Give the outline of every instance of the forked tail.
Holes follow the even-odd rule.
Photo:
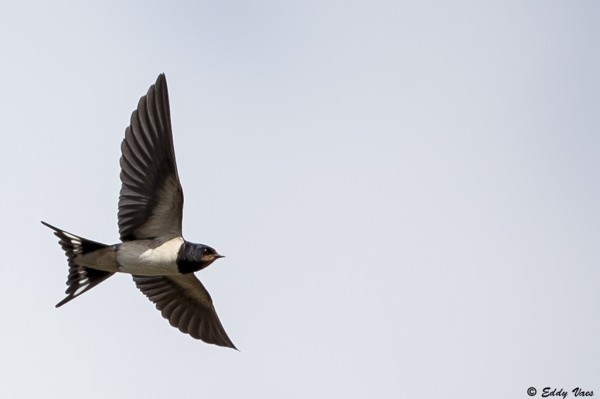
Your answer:
[[[69,271],[67,282],[66,297],[55,306],[60,307],[71,300],[86,292],[114,274],[114,273],[95,269],[75,264],[74,258],[78,255],[81,255],[92,252],[109,246],[80,237],[57,228],[43,221],[41,223],[53,230],[55,235],[59,238],[59,243],[64,251],[68,259]]]

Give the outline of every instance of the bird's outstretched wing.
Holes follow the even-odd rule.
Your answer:
[[[172,135],[167,85],[165,75],[161,74],[150,88],[145,96],[141,97],[136,110],[132,113],[130,125],[126,130],[124,139],[121,146],[122,156],[120,160],[122,185],[120,192],[118,218],[120,237],[122,241],[138,239],[152,239],[158,237],[168,239],[181,236],[183,193],[177,171]]]
[[[208,292],[192,272],[188,274],[161,276],[133,276],[136,285],[157,307],[172,326],[177,327],[180,331],[205,342],[231,348],[237,349],[227,335],[217,315],[210,296]]]

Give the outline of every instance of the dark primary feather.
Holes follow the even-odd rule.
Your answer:
[[[180,331],[205,342],[231,348],[237,349],[227,335],[218,317],[210,296],[208,292],[193,273],[181,275],[157,276],[133,276],[136,285],[157,307],[172,326],[177,327]]]
[[[122,143],[121,174],[122,187],[120,193],[118,218],[120,237],[122,241],[138,239],[152,239],[158,237],[166,239],[181,236],[183,193],[178,176],[173,143],[170,116],[168,93],[165,76],[161,73],[156,82],[140,100],[137,109],[132,113],[130,126],[126,130],[125,137]]]

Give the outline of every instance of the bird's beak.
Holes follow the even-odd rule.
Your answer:
[[[221,258],[224,258],[225,257],[224,255],[216,254],[214,255],[215,259]]]

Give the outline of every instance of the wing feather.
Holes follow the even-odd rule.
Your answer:
[[[136,285],[156,306],[163,316],[172,326],[176,327],[182,332],[208,343],[236,349],[234,345],[227,335],[218,317],[209,294],[202,284],[192,272],[188,274],[161,276],[133,276]]]
[[[119,233],[122,241],[141,239],[170,239],[181,235],[181,228],[183,204],[183,191],[178,177],[172,135],[168,95],[168,91],[165,76],[161,73],[156,82],[140,100],[137,109],[132,113],[130,125],[126,130],[125,137],[121,145],[122,155],[120,162],[122,183],[119,202]]]

